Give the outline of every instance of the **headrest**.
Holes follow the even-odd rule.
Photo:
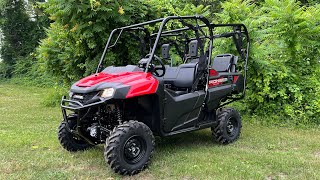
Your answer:
[[[231,72],[235,72],[235,67],[237,63],[238,57],[231,54],[220,54],[222,55],[217,55],[214,59],[212,64],[212,68],[219,72],[225,72],[229,71]]]
[[[196,40],[192,40],[189,44],[189,56],[192,57],[197,57],[198,55],[198,41]]]
[[[165,59],[169,59],[170,57],[169,53],[170,49],[170,45],[168,44],[163,44],[161,49],[162,51],[162,58]]]

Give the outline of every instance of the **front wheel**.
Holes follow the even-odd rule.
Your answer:
[[[130,121],[122,124],[116,127],[111,134],[107,139],[104,153],[105,159],[114,171],[122,175],[133,175],[138,173],[147,167],[154,149],[155,142],[154,137],[151,131],[148,126],[141,122],[135,121]]]
[[[63,121],[61,122],[59,127],[58,130],[58,139],[62,147],[68,151],[73,152],[78,151],[82,151],[92,147],[94,146],[90,144],[85,141],[79,137],[76,136],[70,132],[70,129],[74,130],[76,125],[76,116],[72,116],[70,117],[66,117],[68,118],[67,122]]]
[[[218,112],[217,117],[217,125],[211,128],[213,137],[215,141],[221,144],[227,144],[231,143],[235,141],[239,138],[241,131],[242,126],[241,117],[239,113],[239,112],[232,108],[223,108]]]

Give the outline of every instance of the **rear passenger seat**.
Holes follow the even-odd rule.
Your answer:
[[[217,55],[214,59],[211,67],[217,71],[218,72],[236,72],[236,66],[238,59],[238,57],[231,54],[220,54],[222,55]]]

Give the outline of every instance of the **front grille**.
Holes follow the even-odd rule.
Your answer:
[[[91,93],[82,94],[80,93],[76,93],[72,95],[71,100],[80,102],[80,103],[84,105],[88,102],[87,101],[91,100],[94,96],[98,94],[98,92],[93,92]]]

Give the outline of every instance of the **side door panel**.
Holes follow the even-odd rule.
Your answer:
[[[205,95],[204,91],[198,91],[177,96],[174,96],[169,92],[165,90],[164,116],[164,119],[163,128],[165,132],[170,132],[190,127],[195,126],[196,121],[198,117],[201,106],[204,100],[204,95]]]

